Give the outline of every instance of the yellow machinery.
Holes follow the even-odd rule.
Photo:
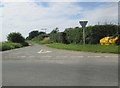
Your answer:
[[[101,39],[100,38],[100,43],[101,45],[106,44],[104,45],[114,44],[118,39],[118,37],[105,37]]]

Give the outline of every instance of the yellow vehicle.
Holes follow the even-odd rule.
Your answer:
[[[100,43],[101,45],[106,44],[104,45],[114,44],[118,39],[118,37],[111,37],[107,36],[109,37],[105,37],[101,39],[100,38]]]

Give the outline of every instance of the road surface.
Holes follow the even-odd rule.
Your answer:
[[[33,45],[28,47],[11,50],[6,51],[2,52],[2,57],[3,62],[2,64],[3,68],[2,73],[2,85],[5,86],[117,86],[118,84],[118,55],[116,54],[109,54],[85,52],[81,52],[64,50],[55,49],[46,47],[47,46],[39,45]]]

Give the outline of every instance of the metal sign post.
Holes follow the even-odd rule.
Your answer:
[[[85,44],[85,28],[88,22],[89,21],[79,21],[80,25],[82,26],[83,32],[83,44]]]

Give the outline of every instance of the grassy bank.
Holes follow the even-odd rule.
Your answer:
[[[24,45],[19,43],[6,42],[0,42],[0,51],[11,50],[12,49],[24,47]]]
[[[112,45],[107,45],[109,46],[105,45],[101,45],[99,44],[95,45],[91,45],[85,44],[87,45],[73,44],[67,44],[55,43],[51,43],[53,44],[48,44],[46,45],[53,48],[64,49],[70,50],[81,51],[94,52],[108,53],[120,53],[119,48],[120,50],[120,46]]]
[[[26,42],[33,44],[37,44],[35,43],[40,44],[49,44],[50,43],[50,39],[44,39],[40,41],[38,40],[29,40]]]

